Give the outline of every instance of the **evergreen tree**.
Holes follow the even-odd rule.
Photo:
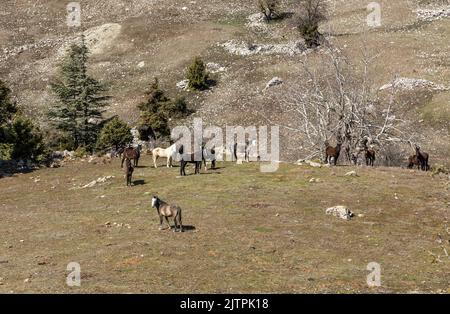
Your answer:
[[[66,57],[61,66],[60,73],[60,79],[51,84],[52,89],[58,98],[58,102],[49,113],[49,117],[58,129],[70,135],[75,149],[81,146],[85,147],[89,150],[93,149],[97,139],[101,123],[103,119],[102,114],[110,96],[105,96],[106,87],[100,82],[88,75],[87,68],[88,56],[89,52],[83,37],[80,45],[74,44],[71,46]]]
[[[184,97],[178,97],[174,100],[171,100],[159,86],[159,82],[157,78],[155,78],[149,89],[146,93],[148,97],[146,101],[138,105],[141,117],[140,120],[140,128],[145,129],[151,128],[152,132],[151,133],[164,137],[170,136],[170,131],[169,120],[174,119],[182,118],[191,113],[187,106],[186,101]]]
[[[19,159],[26,160],[41,161],[45,154],[46,150],[43,139],[43,136],[39,129],[33,123],[31,119],[27,118],[21,114],[17,114],[13,122],[11,127],[12,133],[14,140],[13,147],[11,155],[12,158],[17,160]]]
[[[206,68],[204,63],[200,57],[195,57],[190,65],[187,70],[187,78],[189,81],[189,85],[188,83],[189,88],[191,88],[195,90],[203,90],[207,88],[208,88],[208,73],[206,72]]]
[[[9,131],[10,126],[10,122],[12,121],[14,115],[17,111],[16,104],[10,99],[10,95],[11,91],[1,79],[0,81],[0,144],[5,144],[11,142],[10,129]]]
[[[104,150],[110,148],[115,148],[117,151],[120,147],[124,147],[133,141],[133,137],[131,133],[131,129],[125,122],[116,117],[115,116],[112,120],[105,124],[101,131],[98,139],[97,148],[100,150]]]

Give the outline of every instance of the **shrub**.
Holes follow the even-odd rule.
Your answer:
[[[208,88],[208,73],[206,72],[206,68],[204,63],[200,57],[195,57],[190,65],[187,70],[187,78],[189,81],[189,85],[188,83],[189,88],[191,88],[195,90],[203,90],[207,88]]]
[[[106,149],[111,148],[119,149],[120,147],[124,147],[134,140],[132,135],[130,127],[125,122],[116,117],[115,116],[112,120],[105,124],[100,133],[97,143],[97,149],[102,151]]]
[[[81,146],[77,148],[74,152],[74,157],[77,158],[82,158],[86,156],[87,154],[87,149],[84,147]]]
[[[21,114],[18,114],[12,123],[11,128],[13,140],[13,146],[11,154],[11,158],[18,160],[20,159],[24,160],[41,161],[44,159],[47,152],[43,139],[43,136],[39,129],[34,125],[32,121]]]
[[[257,0],[257,7],[259,11],[263,14],[264,14],[266,21],[269,22],[273,19],[279,16],[279,10],[280,0]]]

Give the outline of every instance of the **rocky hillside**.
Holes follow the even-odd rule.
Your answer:
[[[141,101],[146,87],[154,76],[159,76],[162,85],[170,95],[183,94],[206,122],[221,125],[249,125],[268,124],[263,117],[277,115],[289,125],[293,123],[273,100],[274,96],[303,83],[305,75],[301,62],[306,59],[319,62],[321,51],[305,51],[290,14],[285,14],[286,18],[268,25],[262,22],[251,0],[202,0],[190,1],[168,0],[81,0],[82,24],[80,28],[69,28],[66,24],[66,0],[4,0],[0,9],[0,77],[9,82],[20,104],[28,114],[38,117],[45,128],[45,110],[54,100],[48,86],[67,45],[84,32],[91,50],[91,70],[94,76],[108,83],[113,98],[108,114],[118,114],[132,125],[138,119],[136,104]],[[366,23],[367,2],[355,0],[328,0],[330,20],[321,28],[327,40],[342,51],[357,64],[363,47],[378,57],[371,64],[374,87],[378,88],[393,84],[403,91],[406,116],[416,122],[423,136],[419,140],[422,146],[431,153],[435,161],[448,163],[450,107],[450,2],[445,0],[434,1],[414,0],[380,1],[382,14],[381,27],[369,28]],[[196,54],[202,56],[217,83],[211,90],[200,93],[191,93],[176,86],[185,78],[185,68]],[[302,157],[296,145],[297,135],[286,128],[282,128],[283,159],[297,159]],[[283,6],[286,13],[295,13],[294,1],[285,0]],[[280,78],[282,83],[266,89],[266,84],[274,77]]]

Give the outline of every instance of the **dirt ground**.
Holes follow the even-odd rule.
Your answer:
[[[450,260],[446,253],[450,251],[450,236],[448,227],[449,179],[414,170],[339,166],[330,168],[314,168],[283,163],[276,173],[261,173],[258,163],[239,165],[218,162],[218,170],[178,178],[179,167],[153,169],[149,156],[145,157],[135,172],[133,187],[127,189],[118,158],[109,163],[70,162],[57,169],[44,169],[0,179],[0,235],[0,293],[17,293],[92,293],[189,293],[261,292],[288,293],[415,292],[450,293]],[[180,205],[183,209],[183,222],[188,229],[182,234],[158,229],[159,220],[150,203],[152,194],[158,194],[163,200]],[[75,261],[81,265],[81,287],[66,286],[67,264]],[[346,221],[325,214],[325,208],[337,205],[346,205],[356,214],[352,220]],[[366,281],[370,261],[381,265],[381,287],[369,288]],[[110,175],[115,177],[89,188],[79,188],[93,180]],[[350,178],[344,174],[355,169],[360,176]],[[314,177],[320,182],[309,182]]]

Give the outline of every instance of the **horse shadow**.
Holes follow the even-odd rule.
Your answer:
[[[133,185],[137,186],[138,185],[143,185],[147,184],[145,182],[145,180],[134,180],[133,183]]]

